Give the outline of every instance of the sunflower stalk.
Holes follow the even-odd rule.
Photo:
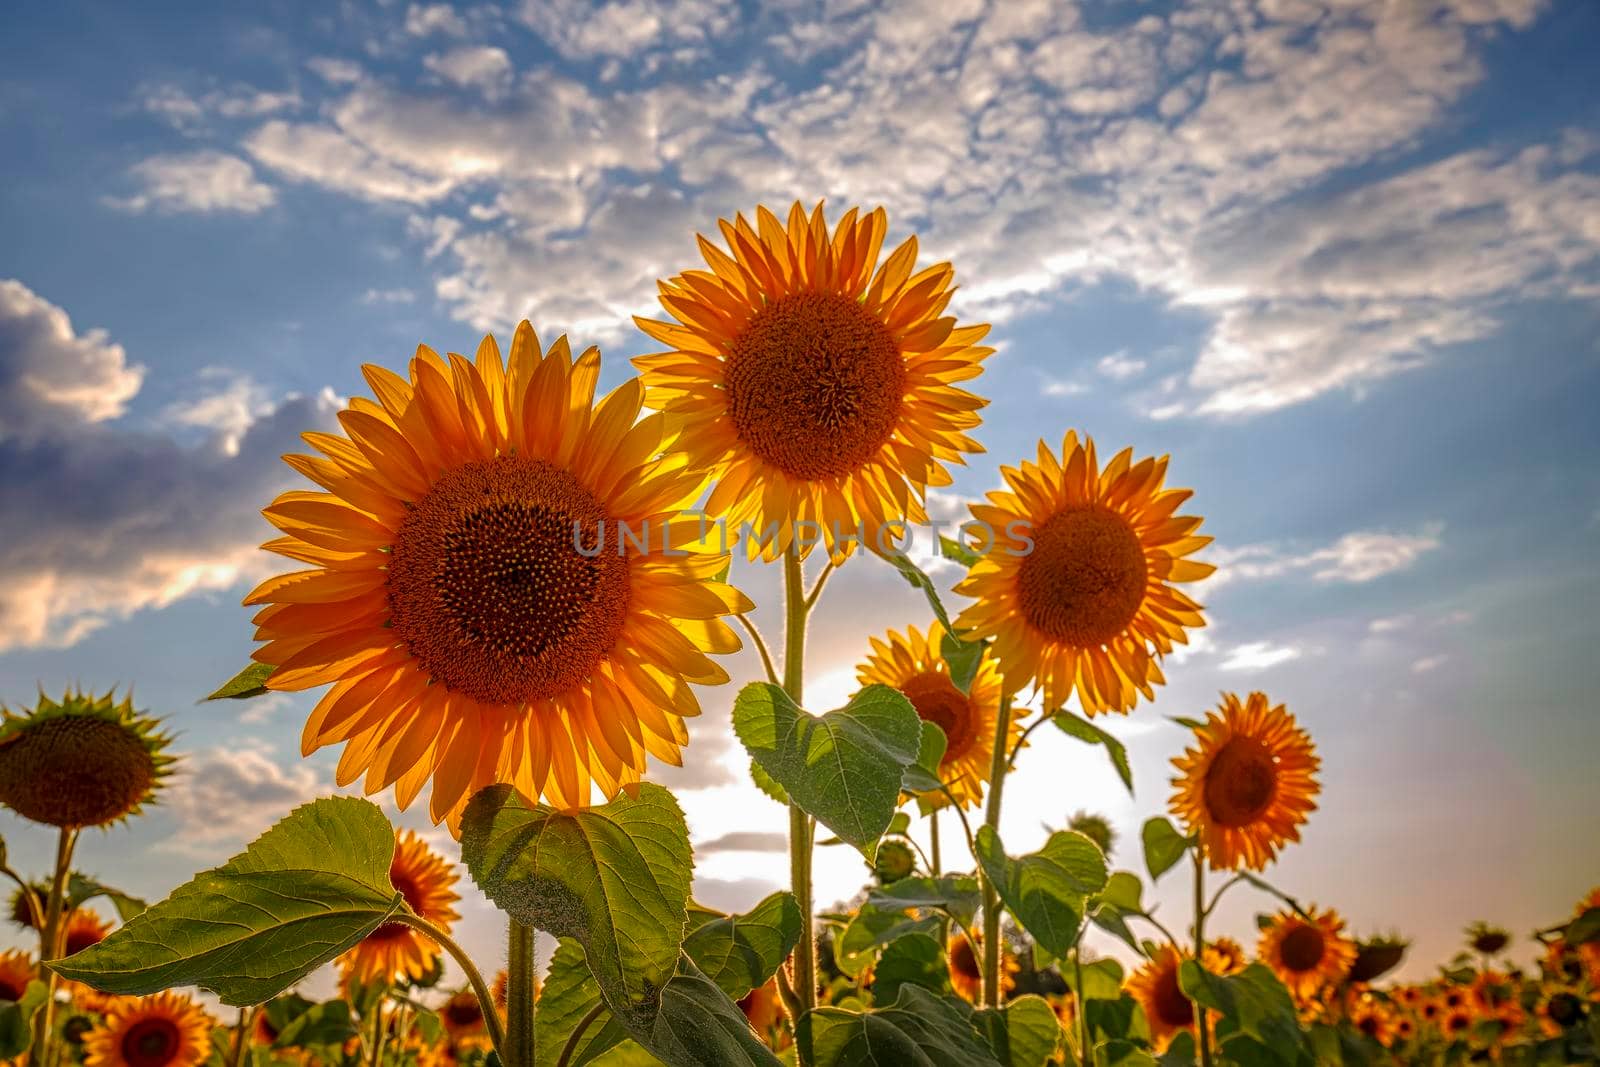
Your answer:
[[[796,1005],[793,1023],[797,1029],[802,1015],[815,1008],[817,1003],[816,946],[813,928],[812,879],[811,875],[813,827],[811,817],[791,800],[790,805],[790,835],[791,887],[802,918],[801,933],[793,953],[793,983]],[[784,553],[786,623],[783,668],[783,689],[796,705],[803,706],[804,649],[808,616],[813,603],[808,601],[798,546],[791,541]],[[802,1057],[798,1067],[809,1067]]]
[[[536,932],[535,927],[510,919],[508,925],[508,970],[506,1030],[502,1038],[501,1057],[505,1067],[533,1067],[535,1060],[535,1044],[534,951]],[[485,1007],[485,1020],[496,1013],[491,999]]]
[[[64,907],[73,854],[79,831],[74,827],[62,827],[59,833],[56,860],[43,923],[41,927],[40,962],[49,962],[60,957],[65,935]],[[58,977],[53,970],[46,970],[47,998],[36,1014],[28,1063],[42,1065],[50,1063]]]
[[[393,917],[393,921],[407,925],[427,936],[447,952],[462,969],[479,1002],[483,1017],[493,1046],[502,1056],[502,1062],[509,1065],[511,1061],[506,1057],[507,1035],[490,988],[468,954],[443,929],[407,908]],[[532,960],[530,931],[529,965],[530,969],[528,976],[530,999],[529,1031],[531,1036],[531,972]],[[516,986],[508,984],[508,998]]]
[[[1001,909],[998,891],[978,864],[983,886],[984,939],[983,948],[983,999],[986,1006],[996,1008],[1000,1006],[1001,961],[1000,928]],[[998,833],[1004,780],[1007,769],[1007,742],[1011,715],[1011,701],[1008,695],[1001,700],[997,715],[985,823],[993,832]]]
[[[1203,966],[1205,948],[1204,927],[1207,914],[1204,893],[1204,844],[1198,840],[1191,851],[1194,868],[1194,960]],[[1209,1031],[1205,1007],[1197,1005],[1196,1025],[1201,1067],[1211,1067],[1212,1062]]]

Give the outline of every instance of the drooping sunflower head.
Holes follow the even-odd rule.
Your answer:
[[[1184,960],[1193,957],[1174,945],[1169,944],[1161,947],[1126,980],[1126,991],[1138,1002],[1145,1013],[1153,1045],[1157,1051],[1163,1051],[1180,1031],[1193,1029],[1197,1016],[1193,1003],[1183,992],[1179,983],[1179,969]]]
[[[119,998],[110,1008],[101,1024],[88,1032],[84,1039],[86,1067],[192,1067],[205,1061],[211,1052],[211,1020],[203,1008],[188,997],[169,991],[146,997]]]
[[[640,418],[644,387],[630,379],[594,405],[600,355],[592,347],[574,360],[564,337],[542,352],[529,323],[519,325],[507,362],[490,336],[472,360],[419,348],[406,379],[373,365],[363,370],[377,400],[357,396],[339,416],[344,434],[307,433],[304,439],[322,455],[288,455],[289,464],[324,490],[287,492],[263,512],[285,535],[263,546],[311,567],[267,580],[244,600],[258,607],[256,660],[273,666],[269,689],[297,690],[332,684],[304,727],[303,752],[344,742],[337,775],[343,785],[365,774],[369,794],[393,786],[402,809],[432,780],[430,815],[456,829],[471,794],[494,782],[510,783],[526,796],[571,809],[589,803],[592,783],[608,799],[641,777],[648,754],[677,765],[688,736],[682,719],[700,712],[690,684],[724,684],[728,675],[706,655],[736,651],[740,642],[719,616],[752,607],[740,593],[715,578],[728,557],[702,544],[699,520],[680,517],[704,487],[704,473],[686,471],[681,457],[661,457],[667,422],[661,414]]]
[[[1469,925],[1465,932],[1468,945],[1474,953],[1491,957],[1499,955],[1511,943],[1511,936],[1509,932],[1478,919]]]
[[[21,950],[13,949],[0,954],[0,1004],[21,1001],[29,983],[37,978],[38,970],[30,955]]]
[[[454,907],[460,896],[453,890],[458,876],[446,861],[413,831],[403,830],[396,832],[396,845],[390,869],[390,881],[414,913],[447,931],[459,917]],[[420,978],[430,972],[442,951],[436,943],[405,924],[391,921],[380,926],[337,960],[345,980],[368,983]]]
[[[1299,828],[1314,809],[1318,786],[1314,775],[1320,764],[1309,736],[1282,705],[1272,705],[1265,695],[1255,691],[1242,701],[1235,694],[1223,693],[1218,710],[1208,713],[1206,721],[1195,731],[1198,745],[1172,761],[1182,775],[1171,780],[1176,788],[1170,802],[1171,809],[1191,833],[1197,832],[1212,869],[1231,870],[1241,866],[1262,871],[1284,844],[1299,840]]]
[[[946,944],[947,967],[952,988],[956,994],[973,1003],[979,1003],[982,994],[984,942],[981,931],[972,928],[964,937],[960,930],[953,928]],[[1003,994],[1015,988],[1018,965],[1001,938],[1001,983]]]
[[[1343,934],[1344,923],[1335,910],[1320,911],[1314,906],[1309,906],[1304,915],[1291,911],[1283,911],[1276,915],[1262,932],[1257,954],[1278,976],[1302,1007],[1316,1003],[1319,992],[1326,986],[1342,981],[1347,975],[1356,955],[1356,944]]]
[[[878,884],[887,886],[911,876],[916,870],[916,857],[913,851],[905,842],[898,839],[885,839],[880,845],[873,862],[873,874]]]
[[[1102,814],[1080,810],[1069,819],[1068,828],[1091,839],[1105,856],[1109,858],[1116,841],[1116,832],[1108,818]]]
[[[1358,944],[1357,954],[1347,977],[1351,983],[1370,983],[1393,969],[1401,963],[1410,942],[1394,937],[1380,936],[1362,940]],[[1395,998],[1400,999],[1398,991]]]
[[[40,920],[44,916],[50,889],[48,883],[36,883],[26,886],[19,886],[13,890],[9,902],[9,917],[14,924],[24,929],[37,930]]]
[[[174,758],[165,752],[170,739],[158,730],[159,721],[135,710],[128,695],[118,702],[113,690],[99,696],[69,688],[58,702],[41,692],[37,706],[20,714],[4,708],[0,726],[0,801],[27,819],[60,828],[106,827],[137,813],[154,797],[168,775]]]
[[[820,202],[808,216],[797,201],[784,222],[760,206],[753,226],[741,215],[718,223],[728,250],[701,236],[698,245],[711,270],[690,270],[660,284],[660,301],[673,322],[636,318],[638,327],[669,350],[636,358],[653,406],[665,412],[692,467],[713,472],[719,480],[705,510],[735,526],[779,527],[763,547],[769,560],[788,547],[798,522],[816,523],[834,560],[847,556],[858,530],[872,541],[889,521],[925,522],[924,491],[951,483],[946,465],[982,448],[966,434],[979,424],[984,401],[956,386],[980,374],[988,325],[961,326],[943,313],[954,291],[952,266],[945,262],[914,272],[918,241],[911,237],[878,265],[888,219],[881,208],[864,215],[852,207],[829,234]]]
[[[989,492],[987,503],[971,505],[972,518],[983,527],[988,549],[955,590],[977,600],[960,614],[955,626],[972,638],[992,638],[1008,693],[1033,685],[1042,691],[1046,712],[1062,707],[1075,691],[1086,714],[1131,711],[1141,694],[1148,700],[1164,681],[1158,659],[1187,640],[1186,630],[1205,625],[1200,606],[1175,586],[1207,577],[1215,567],[1186,558],[1211,541],[1195,534],[1203,519],[1174,515],[1191,491],[1164,488],[1168,458],[1135,461],[1127,448],[1101,470],[1092,441],[1067,432],[1059,457],[1041,440],[1036,461],[1002,469],[1008,489]]]
[[[1001,698],[1000,678],[992,657],[986,653],[966,694],[955,685],[940,647],[945,630],[935,621],[925,632],[911,625],[904,635],[891,630],[882,638],[872,638],[869,658],[856,669],[860,685],[883,684],[899,690],[912,704],[920,718],[939,727],[947,739],[938,774],[957,802],[967,809],[979,805],[991,767],[995,730]],[[1009,727],[1012,744],[1020,734],[1020,725],[1013,719]]]
[[[1202,956],[1202,963],[1205,969],[1214,975],[1228,976],[1242,972],[1248,965],[1249,961],[1244,949],[1237,941],[1227,937],[1219,937],[1207,941]]]

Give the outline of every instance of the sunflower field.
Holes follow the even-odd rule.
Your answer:
[[[1038,1067],[1062,1065],[1564,1064],[1600,1062],[1600,888],[1526,935],[1478,923],[1426,982],[1390,980],[1409,948],[1401,937],[1356,937],[1332,902],[1274,878],[1273,864],[1317,811],[1321,758],[1288,693],[1222,692],[1212,707],[1171,709],[1191,741],[1172,757],[1168,814],[1145,822],[1138,842],[1117,842],[1098,796],[1036,851],[1021,854],[998,833],[1008,776],[1031,773],[1029,737],[1051,729],[1103,752],[1130,793],[1136,785],[1116,723],[1146,715],[1204,616],[1208,542],[1189,490],[1168,486],[1169,460],[1067,431],[997,469],[1002,483],[938,549],[963,575],[948,592],[904,548],[908,531],[929,523],[925,496],[977,455],[987,328],[945,314],[956,284],[951,263],[921,265],[915,236],[886,252],[886,212],[850,210],[835,221],[797,204],[722,221],[697,243],[704,263],[659,283],[662,318],[636,321],[661,350],[633,359],[638,374],[596,400],[601,355],[519,325],[506,347],[486,336],[471,357],[420,347],[404,368],[362,367],[369,388],[286,461],[306,485],[261,504],[285,569],[250,592],[253,661],[211,699],[317,691],[301,750],[337,749],[336,785],[420,807],[458,843],[447,856],[357,795],[330,795],[290,811],[235,858],[146,903],[95,877],[92,830],[136,819],[182,765],[163,726],[125,696],[78,688],[7,713],[0,727],[0,802],[57,840],[52,870],[0,869],[14,885],[9,918],[37,947],[0,955],[0,1059],[33,1067],[581,1067],[848,1067]],[[788,810],[789,886],[736,915],[701,906],[691,895],[694,856],[683,810],[646,768],[696,760],[684,721],[701,713],[696,688],[735,683],[718,659],[747,646],[757,651],[764,676],[739,680],[731,721],[756,785]],[[860,647],[854,696],[834,709],[809,704],[804,667],[809,617],[845,567],[891,567],[926,596],[925,611]],[[504,957],[475,960],[452,935],[462,897],[455,859],[506,920]],[[822,847],[859,852],[865,885],[848,903],[815,900],[812,861]],[[1211,920],[1227,894],[1253,894],[1260,914],[1253,944],[1214,934]],[[762,635],[749,616],[761,599],[783,605],[782,633]],[[729,584],[734,553],[767,575],[770,589]],[[302,983],[332,962],[338,993],[313,1000]],[[1147,903],[1161,879],[1183,885],[1183,910]],[[1514,966],[1507,951],[1537,941],[1538,969]],[[537,930],[558,941],[547,967],[534,961]]]

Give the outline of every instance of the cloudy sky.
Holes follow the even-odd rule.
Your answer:
[[[0,700],[24,706],[42,686],[133,684],[137,702],[167,717],[188,757],[157,815],[84,841],[81,866],[151,898],[230,854],[293,804],[332,790],[332,758],[296,758],[307,698],[197,706],[249,653],[243,591],[266,567],[258,508],[290,479],[278,457],[360,387],[360,362],[400,366],[418,341],[459,351],[523,318],[606,351],[608,387],[651,345],[628,321],[653,309],[653,280],[698,263],[692,236],[731,212],[801,200],[888,208],[892,232],[957,265],[959,315],[993,322],[1000,351],[977,386],[992,401],[978,436],[989,449],[933,505],[944,515],[998,483],[996,467],[1077,426],[1112,450],[1171,453],[1174,482],[1193,487],[1222,571],[1202,590],[1212,621],[1155,705],[1110,725],[1131,745],[1139,790],[1129,799],[1096,752],[1042,730],[1009,789],[1004,838],[1022,852],[1081,807],[1109,812],[1123,832],[1116,863],[1138,868],[1137,825],[1163,808],[1183,731],[1163,716],[1198,714],[1221,689],[1263,688],[1300,714],[1324,756],[1322,809],[1272,876],[1296,894],[1342,910],[1359,933],[1398,930],[1416,939],[1412,974],[1453,952],[1461,926],[1482,916],[1524,933],[1561,917],[1600,876],[1592,760],[1600,740],[1593,651],[1600,548],[1600,315],[1600,6],[1576,0],[1222,0],[1197,4],[951,0],[907,5],[532,0],[518,6],[30,4],[9,14],[0,63]],[[751,791],[727,725],[732,687],[706,692],[686,771],[661,774],[689,812],[705,902],[742,907],[784,880],[783,811]],[[833,583],[811,641],[811,694],[843,698],[868,634],[925,620],[926,608],[886,567],[861,560]],[[822,850],[818,898],[848,897],[865,873],[857,856]],[[5,815],[0,823],[15,865],[43,870],[47,836]],[[467,940],[494,958],[496,918],[466,886]],[[778,574],[751,567],[734,575],[776,624]],[[1218,927],[1248,938],[1258,901],[1239,894]],[[1184,897],[1175,874],[1157,895],[1175,915]],[[746,653],[730,664],[741,682],[759,671]]]

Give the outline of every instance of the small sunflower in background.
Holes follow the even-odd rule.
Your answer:
[[[113,924],[90,909],[81,907],[74,910],[67,920],[64,933],[63,956],[71,956],[103,941],[113,930]]]
[[[460,898],[453,888],[458,878],[452,867],[411,830],[396,832],[396,846],[390,869],[390,881],[414,913],[447,931],[459,917],[454,907]],[[429,973],[442,951],[436,943],[407,925],[391,921],[380,926],[337,960],[344,979],[368,983],[420,978]]]
[[[1344,924],[1335,910],[1321,911],[1311,905],[1303,915],[1290,911],[1281,912],[1273,917],[1262,933],[1256,953],[1277,975],[1301,1006],[1313,1005],[1324,986],[1343,981],[1356,957],[1356,944],[1343,934]]]
[[[1469,996],[1475,1007],[1484,1015],[1493,1015],[1517,1000],[1517,989],[1510,977],[1503,972],[1491,969],[1480,972],[1474,979],[1468,988]]]
[[[508,970],[502,969],[496,973],[491,983],[491,998],[497,1010],[503,1018],[508,1014],[509,985],[509,975]],[[542,991],[542,979],[537,975],[533,975],[533,998],[535,1002],[539,1001]]]
[[[1387,1004],[1369,996],[1360,998],[1349,1012],[1350,1023],[1357,1030],[1386,1048],[1393,1045],[1397,1035],[1395,1014]]]
[[[10,920],[17,926],[26,930],[38,930],[39,920],[45,915],[50,888],[47,883],[36,883],[32,885],[20,885],[12,891],[8,907]]]
[[[1105,857],[1109,858],[1115,845],[1117,834],[1109,819],[1102,814],[1079,810],[1068,820],[1068,829],[1082,834],[1095,843]]]
[[[1299,828],[1316,807],[1314,800],[1320,788],[1314,776],[1320,764],[1309,736],[1282,705],[1272,705],[1264,693],[1253,692],[1242,702],[1236,694],[1222,693],[1219,711],[1208,712],[1205,722],[1195,731],[1198,745],[1171,761],[1182,775],[1171,780],[1176,789],[1169,804],[1190,833],[1198,832],[1203,850],[1213,870],[1231,870],[1241,866],[1262,871],[1284,844],[1299,840]]]
[[[452,1043],[460,1047],[489,1047],[489,1030],[479,1001],[474,991],[469,988],[453,993],[438,1010],[439,1017]]]
[[[1469,925],[1465,932],[1468,945],[1473,952],[1485,957],[1492,958],[1501,954],[1510,944],[1512,939],[1509,932],[1480,920]]]
[[[644,390],[631,379],[594,405],[601,358],[593,347],[574,360],[564,337],[543,353],[529,323],[521,323],[506,362],[492,337],[484,338],[474,361],[420,347],[406,379],[372,364],[362,368],[377,401],[358,396],[338,415],[345,434],[305,433],[320,456],[288,455],[285,461],[325,491],[287,491],[262,512],[284,535],[263,547],[312,567],[270,578],[244,600],[258,607],[255,660],[273,666],[266,688],[295,691],[331,684],[304,727],[302,754],[343,743],[336,779],[343,786],[364,775],[367,794],[395,787],[398,805],[407,808],[431,779],[430,816],[459,832],[459,817],[472,793],[498,781],[569,810],[589,803],[592,783],[608,801],[645,772],[647,754],[677,765],[688,736],[683,720],[701,711],[689,684],[723,684],[729,675],[707,655],[736,652],[741,642],[720,617],[754,605],[716,577],[728,558],[699,544],[700,522],[680,515],[702,491],[705,475],[658,456],[668,429],[662,415],[639,418]]]
[[[861,685],[882,684],[899,690],[912,704],[920,719],[938,726],[946,736],[946,748],[939,767],[939,778],[948,785],[951,796],[965,809],[979,805],[992,765],[995,728],[1001,700],[1000,678],[992,656],[986,653],[966,694],[953,683],[941,650],[944,630],[936,621],[924,632],[910,625],[904,634],[891,630],[882,639],[875,637],[870,640],[872,650],[866,661],[857,668],[857,680]],[[1020,736],[1021,728],[1013,717],[1008,736],[1008,748]]]
[[[1357,956],[1346,979],[1352,983],[1370,983],[1393,969],[1401,963],[1410,943],[1394,936],[1379,936],[1358,941]],[[1414,1003],[1414,999],[1408,1002],[1405,997],[1415,995],[1415,989],[1408,987],[1392,991],[1395,998],[1405,1003]]]
[[[29,954],[21,950],[12,949],[0,954],[0,1003],[9,1002],[14,1003],[23,999],[29,983],[38,979],[38,968]]]
[[[786,1017],[780,997],[775,975],[761,986],[756,987],[737,1002],[740,1009],[756,1033],[771,1047],[782,1049],[790,1043],[785,1025]]]
[[[100,696],[69,689],[58,702],[42,693],[35,707],[20,714],[5,708],[0,724],[0,801],[31,821],[65,829],[110,826],[140,812],[144,804],[151,803],[170,771],[174,759],[165,751],[171,739],[158,731],[159,721],[133,709],[130,696],[118,701],[112,691]]]
[[[984,943],[981,931],[973,928],[964,935],[953,927],[946,944],[947,967],[951,986],[957,995],[975,1004],[979,1002],[982,996]],[[1001,942],[1001,976],[1002,998],[1015,988],[1018,967],[1002,937]]]
[[[1200,606],[1175,586],[1205,578],[1216,568],[1187,558],[1212,540],[1195,534],[1203,519],[1175,514],[1192,491],[1164,488],[1168,458],[1133,461],[1131,448],[1120,452],[1101,470],[1092,441],[1067,432],[1059,457],[1041,440],[1036,461],[1002,469],[1008,489],[989,492],[988,502],[970,506],[971,516],[993,532],[982,557],[954,589],[976,601],[964,609],[954,625],[970,639],[991,638],[1007,692],[1016,693],[1031,685],[1042,690],[1046,712],[1062,707],[1075,691],[1085,713],[1129,712],[1140,698],[1154,699],[1154,687],[1165,682],[1158,659],[1187,640],[1186,630],[1205,625]]]
[[[1466,1040],[1470,1035],[1477,1018],[1472,1009],[1466,1005],[1445,1010],[1439,1020],[1439,1029],[1446,1039],[1451,1041]]]
[[[1183,992],[1179,983],[1179,972],[1182,962],[1193,957],[1173,944],[1162,946],[1127,979],[1125,986],[1128,993],[1142,1008],[1146,1017],[1153,1046],[1157,1052],[1164,1051],[1178,1032],[1194,1029],[1197,1017],[1194,1004]]]
[[[206,1061],[211,1053],[211,1019],[203,1008],[188,997],[168,991],[147,997],[120,998],[109,1007],[102,1023],[86,1033],[84,1041],[86,1067],[193,1067]]]
[[[1248,966],[1249,960],[1242,946],[1235,940],[1225,936],[1208,940],[1202,953],[1202,966],[1210,973],[1221,976],[1228,976],[1240,973]]]
[[[763,553],[770,561],[788,547],[797,522],[817,523],[833,560],[845,559],[860,528],[871,542],[889,521],[925,522],[924,491],[952,483],[946,466],[983,449],[967,434],[981,422],[978,411],[988,402],[956,386],[977,376],[991,348],[980,346],[988,325],[960,326],[944,312],[954,291],[954,268],[943,262],[914,273],[918,242],[911,236],[878,265],[888,217],[881,208],[865,214],[849,209],[829,234],[820,202],[808,216],[797,201],[784,221],[759,206],[754,227],[741,215],[718,223],[728,251],[702,236],[698,245],[711,270],[690,270],[659,284],[661,305],[674,322],[635,318],[638,328],[670,350],[635,358],[652,407],[665,412],[691,467],[712,472],[718,481],[706,505],[707,515],[762,529],[779,527]]]
[[[1583,1001],[1570,991],[1556,990],[1545,993],[1538,1001],[1535,1011],[1542,1033],[1548,1037],[1557,1037],[1583,1020],[1585,1013]]]

